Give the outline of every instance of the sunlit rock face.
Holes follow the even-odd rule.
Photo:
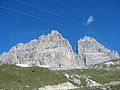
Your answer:
[[[25,44],[21,43],[18,44],[11,48],[9,52],[5,53],[2,54],[0,58],[2,62],[0,63],[19,63],[23,64],[24,63],[29,64],[42,65],[46,65],[52,67],[75,67],[75,57],[76,55],[74,54],[68,41],[62,37],[62,35],[56,31],[53,30],[52,32],[45,36],[46,35],[43,35],[36,40],[36,39],[29,42]]]
[[[23,44],[25,43],[20,43],[11,48],[8,52],[4,52],[4,53],[0,55],[0,63],[2,64],[6,63],[13,64],[23,64],[43,66],[51,67],[56,68],[68,68],[70,69],[75,68],[79,68],[96,64],[107,61],[113,59],[119,58],[119,54],[115,51],[111,51],[106,48],[94,39],[90,37],[86,37],[86,36],[82,39],[80,39],[77,43],[77,53],[74,53],[70,44],[67,39],[63,38],[61,34],[58,32],[54,30],[53,30],[47,35],[43,35],[41,36],[37,39],[31,40],[30,42]]]
[[[115,59],[119,58],[119,54],[115,51],[111,51],[103,46],[103,45],[98,42],[93,38],[91,37],[85,36],[84,38],[79,40],[77,43],[77,49],[78,51],[77,52],[78,54],[82,59],[86,67],[87,66],[88,66],[96,64],[107,61],[114,59]]]

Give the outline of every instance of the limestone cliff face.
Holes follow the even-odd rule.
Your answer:
[[[82,59],[86,67],[87,66],[88,66],[96,64],[110,60],[119,58],[119,54],[115,51],[111,51],[103,46],[103,45],[98,42],[93,38],[91,37],[85,36],[84,38],[79,40],[77,43],[77,49],[78,51],[77,52],[78,54]]]
[[[112,51],[112,52],[99,43],[94,39],[90,37],[85,37],[77,42],[78,52],[76,55],[72,50],[71,46],[67,39],[63,38],[61,34],[54,30],[52,32],[47,35],[43,35],[37,39],[35,39],[29,42],[24,44],[22,43],[20,43],[11,48],[8,52],[4,52],[1,56],[0,54],[0,63],[18,64],[41,65],[45,65],[50,67],[59,68],[78,68],[87,66],[100,63],[103,62],[113,59],[119,58],[119,56],[117,52],[116,51]]]
[[[75,54],[74,54],[68,41],[62,37],[62,35],[56,31],[53,30],[52,32],[45,36],[46,35],[43,35],[36,40],[36,39],[29,42],[25,44],[21,43],[18,44],[11,48],[9,52],[5,53],[2,54],[0,58],[2,62],[0,63],[18,63],[22,64],[24,63],[29,64],[42,65],[46,65],[52,67],[70,67],[72,63],[73,61],[74,63],[75,58]]]

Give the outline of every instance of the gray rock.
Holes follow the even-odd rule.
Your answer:
[[[66,67],[72,68],[73,66],[71,67],[71,66],[75,60],[75,55],[72,50],[71,46],[67,40],[63,38],[61,34],[56,31],[53,30],[50,34],[46,35],[46,36],[44,35],[38,38],[38,40],[36,40],[36,39],[29,42],[25,44],[21,43],[18,44],[11,48],[10,51],[3,53],[0,57],[0,61],[3,61],[0,63],[10,63],[14,64],[18,63],[22,64],[26,63],[25,64],[44,65],[48,65],[47,66],[59,68],[62,67]]]
[[[77,78],[76,75],[72,74],[73,75],[70,75],[66,73],[65,74],[65,75],[67,78],[68,79],[72,82],[78,85],[81,85],[81,83],[80,79]]]
[[[119,54],[115,51],[112,51],[112,52],[99,43],[94,39],[90,37],[85,37],[82,39],[78,41],[78,46],[77,44],[78,49],[78,53],[76,54],[74,53],[70,44],[67,39],[63,38],[61,34],[54,30],[52,32],[47,35],[43,35],[37,39],[31,40],[30,42],[23,44],[25,43],[19,43],[11,48],[8,52],[4,52],[4,53],[0,55],[0,63],[2,64],[6,63],[13,64],[21,64],[38,65],[44,65],[49,66],[55,68],[65,68],[70,69],[75,68],[79,68],[91,65],[96,64],[107,61],[113,59],[119,58]]]
[[[77,47],[78,47],[77,51],[78,49],[77,53],[79,56],[80,58],[81,56],[80,62],[81,60],[82,59],[86,67],[87,66],[88,66],[96,64],[107,61],[114,59],[115,59],[119,58],[119,54],[115,51],[111,51],[103,46],[103,45],[98,42],[93,38],[91,37],[86,36],[82,39],[80,39],[77,43]]]

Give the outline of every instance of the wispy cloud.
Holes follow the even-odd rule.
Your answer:
[[[85,25],[89,25],[90,24],[95,20],[93,16],[89,16],[86,22],[85,21]]]

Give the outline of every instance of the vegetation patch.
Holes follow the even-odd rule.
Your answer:
[[[11,89],[16,90],[16,89],[19,90],[28,90],[26,89],[30,90],[36,88],[38,88],[42,86],[51,85],[55,85],[66,82],[68,81],[65,76],[61,73],[61,71],[50,70],[46,68],[42,68],[35,66],[37,67],[33,66],[35,67],[24,68],[13,65],[0,65],[0,89],[9,90]]]

